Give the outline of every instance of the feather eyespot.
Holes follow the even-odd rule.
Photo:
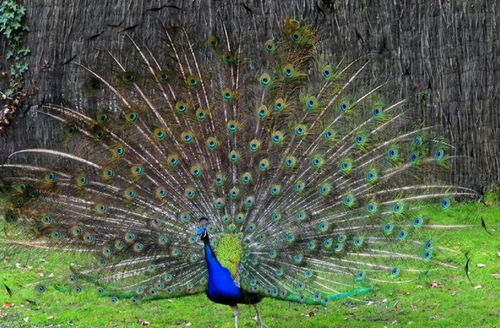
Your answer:
[[[296,182],[294,186],[294,189],[296,193],[302,193],[305,189],[305,182],[302,180],[300,180]]]
[[[321,68],[321,75],[325,80],[330,81],[336,78],[336,74],[334,70],[331,65],[326,65]]]
[[[341,113],[347,113],[349,110],[349,104],[348,102],[344,100],[339,103],[338,108]]]
[[[403,230],[399,232],[398,235],[398,239],[402,241],[405,240],[408,235],[408,232],[404,230]]]
[[[235,55],[229,52],[225,52],[222,56],[222,61],[227,64],[233,64],[237,63],[237,59]]]
[[[187,187],[185,190],[184,195],[185,193],[186,198],[190,199],[188,200],[193,200],[196,196],[196,190],[192,187]]]
[[[269,189],[270,193],[272,196],[276,196],[280,195],[281,191],[281,185],[277,184],[272,184]]]
[[[238,131],[239,129],[239,123],[236,121],[230,121],[227,123],[227,127],[228,131],[234,133]]]
[[[313,96],[309,96],[305,98],[304,102],[305,106],[308,111],[314,111],[319,108],[319,103],[317,98]]]
[[[182,132],[180,138],[182,142],[187,144],[192,142],[194,140],[194,136],[192,132],[190,131],[184,131],[186,132]]]
[[[286,107],[286,104],[283,98],[280,98],[276,99],[274,104],[273,109],[275,112],[279,112],[283,111]]]
[[[282,69],[282,74],[284,78],[293,78],[297,76],[295,68],[292,64],[286,64]]]
[[[130,71],[124,71],[126,72],[122,72],[119,74],[119,78],[123,83],[127,84],[131,84],[134,83],[137,79],[137,77],[135,73]]]
[[[216,175],[215,182],[216,186],[218,186],[219,187],[224,185],[226,181],[226,177],[221,173],[217,173]]]
[[[249,144],[249,151],[252,152],[256,152],[260,150],[261,148],[261,141],[257,139],[252,139]]]
[[[240,178],[241,183],[245,184],[250,184],[252,181],[252,174],[249,172],[244,172]]]
[[[269,74],[267,73],[263,73],[258,79],[261,86],[267,87],[271,85],[272,84],[272,80]]]
[[[178,166],[180,162],[180,159],[179,155],[175,154],[171,154],[167,157],[166,161],[166,165],[171,168],[174,168]]]
[[[235,163],[239,161],[241,154],[237,151],[234,150],[230,152],[229,151],[228,158],[231,163]]]
[[[219,44],[219,39],[215,36],[213,35],[209,37],[207,41],[208,46],[214,49],[218,48]]]
[[[250,208],[254,206],[255,202],[255,197],[253,196],[248,196],[245,200],[244,205],[248,208]]]
[[[263,172],[269,169],[270,167],[270,163],[268,159],[266,158],[259,161],[258,166],[259,171]]]
[[[387,156],[388,160],[395,162],[396,161],[399,159],[400,153],[399,149],[394,146],[390,148],[389,149],[387,152]]]
[[[375,202],[371,202],[367,204],[366,209],[369,213],[376,213],[378,209],[378,204]]]
[[[161,187],[161,186],[157,188],[155,193],[157,198],[162,199],[160,198],[164,198],[168,195],[168,191],[165,187]]]
[[[323,132],[323,136],[325,140],[330,141],[334,141],[336,134],[335,130],[328,128]]]
[[[355,275],[355,280],[356,282],[360,282],[364,280],[366,276],[366,273],[363,271],[358,271]]]
[[[447,209],[451,207],[451,200],[448,198],[444,198],[440,200],[440,205],[442,209]]]
[[[201,81],[198,76],[193,75],[189,75],[185,80],[186,83],[189,88],[193,88],[194,89],[199,87],[201,83]]]
[[[266,105],[262,105],[256,109],[256,114],[258,118],[262,119],[268,117],[270,114],[270,112]]]
[[[349,194],[344,197],[342,201],[345,206],[351,208],[355,205],[355,197],[351,194]]]
[[[329,196],[332,190],[332,187],[330,183],[321,183],[318,189],[319,194],[324,197]]]
[[[276,211],[271,214],[271,219],[273,223],[276,223],[280,221],[282,217],[282,214],[280,212]]]
[[[277,47],[275,41],[271,40],[267,40],[264,44],[264,48],[269,54],[273,54],[276,53]]]
[[[235,216],[235,223],[240,224],[244,223],[246,219],[246,214],[241,212],[239,213]]]
[[[322,155],[318,154],[316,154],[311,157],[311,166],[314,168],[319,169],[324,165],[325,161]]]
[[[157,77],[158,81],[162,83],[166,83],[169,82],[169,76],[168,72],[164,71],[160,71],[159,73],[158,71]]]
[[[177,112],[182,114],[187,112],[189,108],[188,104],[184,102],[178,102],[175,104],[175,108]]]
[[[231,101],[235,99],[235,92],[229,89],[224,89],[221,91],[222,99],[225,101]]]

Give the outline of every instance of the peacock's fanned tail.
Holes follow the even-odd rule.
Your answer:
[[[64,125],[65,136],[60,149],[26,149],[15,152],[1,168],[2,191],[11,200],[6,213],[7,235],[12,244],[72,251],[89,255],[83,264],[70,267],[66,287],[78,291],[92,283],[102,295],[129,296],[134,298],[176,296],[204,290],[207,281],[202,244],[195,232],[200,216],[209,218],[208,230],[220,262],[231,270],[240,287],[247,291],[287,300],[323,304],[335,299],[369,291],[373,283],[390,283],[410,280],[433,265],[450,265],[432,259],[436,248],[429,234],[432,217],[425,217],[420,210],[430,201],[445,210],[459,197],[475,197],[475,191],[438,181],[449,168],[450,146],[438,136],[439,128],[418,126],[411,122],[411,105],[405,99],[386,103],[394,97],[387,82],[361,89],[352,87],[370,64],[364,59],[335,65],[317,51],[318,35],[310,27],[292,19],[283,22],[280,37],[260,43],[260,58],[247,58],[245,52],[259,40],[231,40],[224,24],[220,24],[217,34],[200,43],[182,28],[164,28],[169,50],[156,56],[145,46],[128,37],[130,56],[138,59],[128,68],[113,53],[114,70],[100,73],[85,67],[96,106],[104,110],[93,118],[83,110],[54,105],[47,106],[40,112]],[[30,241],[34,236],[42,241]]]

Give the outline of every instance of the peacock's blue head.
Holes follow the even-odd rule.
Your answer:
[[[205,232],[206,234],[206,227],[204,226],[202,226],[198,228],[196,233],[198,236],[202,236]]]
[[[200,217],[199,221],[201,225],[197,230],[196,233],[199,237],[200,235],[201,240],[206,241],[208,241],[208,234],[206,226],[208,223],[208,218],[204,217]]]

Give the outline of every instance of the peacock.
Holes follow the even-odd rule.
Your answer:
[[[445,211],[458,199],[476,197],[475,190],[446,183],[454,148],[440,136],[440,126],[424,126],[413,118],[412,99],[393,100],[390,81],[364,87],[357,82],[371,65],[368,57],[334,63],[331,54],[322,47],[321,33],[306,23],[291,18],[281,21],[278,35],[268,40],[232,39],[225,23],[219,23],[209,37],[180,26],[162,26],[168,50],[158,54],[132,36],[126,35],[128,66],[110,51],[113,67],[90,67],[78,63],[86,77],[86,89],[95,106],[91,111],[78,105],[46,104],[38,113],[61,124],[63,133],[59,148],[31,148],[14,151],[1,167],[0,193],[8,200],[5,210],[7,244],[75,253],[75,258],[85,258],[81,263],[69,265],[67,277],[60,277],[60,285],[77,293],[90,288],[114,302],[127,299],[133,302],[205,292],[211,301],[232,307],[238,328],[238,304],[255,305],[265,297],[321,306],[338,299],[369,293],[379,284],[407,282],[436,267],[451,265],[433,258],[439,250],[428,227],[440,228],[421,212],[431,202]],[[40,281],[36,288],[40,294],[53,285],[52,279]],[[252,59],[245,54],[259,43],[259,55]],[[265,326],[257,310],[259,327]]]

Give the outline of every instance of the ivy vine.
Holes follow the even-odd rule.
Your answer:
[[[24,82],[24,76],[29,67],[25,57],[31,52],[29,48],[23,46],[22,42],[26,32],[30,31],[28,25],[22,21],[26,13],[26,8],[15,0],[0,0],[0,36],[6,40],[5,57],[8,64],[8,72],[2,73],[8,75],[9,83],[6,89],[0,91],[0,96],[3,103],[3,107],[0,113],[0,132],[4,131],[6,126],[10,124],[9,119],[16,111],[26,98],[26,94],[23,90]]]

